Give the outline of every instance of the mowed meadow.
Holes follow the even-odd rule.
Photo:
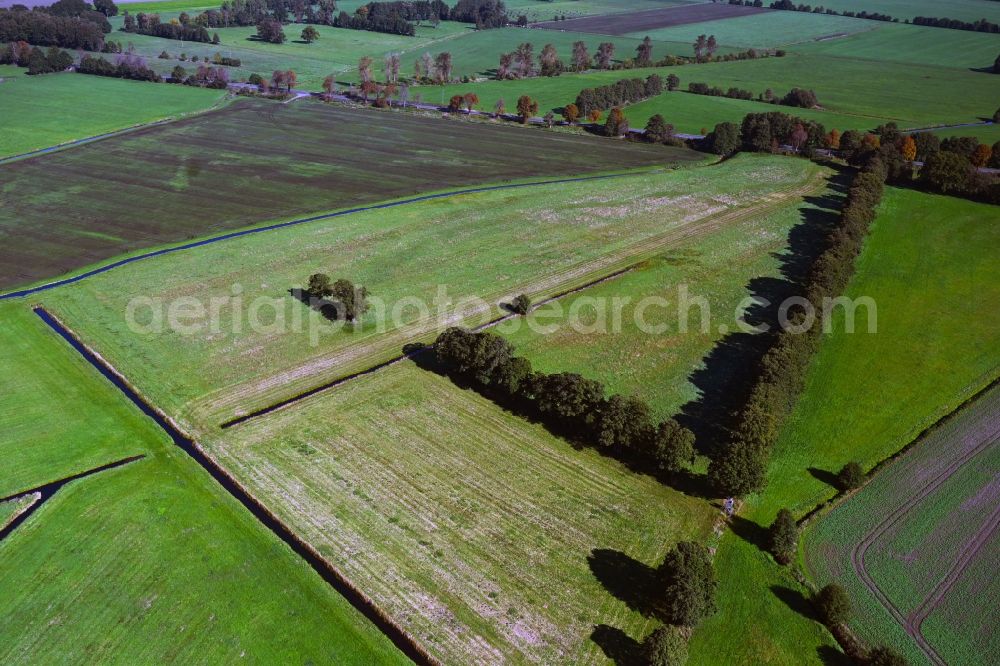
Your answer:
[[[102,661],[141,663],[196,660],[281,662],[310,660],[348,664],[407,663],[390,641],[181,451],[148,419],[23,303],[0,303],[0,370],[5,387],[0,397],[0,452],[4,461],[0,497],[24,495],[26,491],[136,455],[139,460],[74,480],[59,489],[0,543],[0,662],[35,663]],[[1,505],[0,525],[7,517],[21,500]]]
[[[268,101],[242,100],[218,111],[55,153],[0,166],[0,288],[18,286],[57,276],[122,253],[253,225],[462,185],[493,183],[543,176],[558,177],[643,166],[703,161],[706,156],[684,149],[618,142],[577,135],[507,127],[492,123],[446,121],[399,112],[375,113],[306,101],[283,105]]]
[[[444,663],[603,663],[621,641],[642,638],[654,625],[636,591],[654,583],[653,569],[677,540],[705,541],[718,514],[706,501],[684,495],[592,451],[582,451],[476,394],[408,361],[351,382],[263,418],[206,437],[202,443],[255,494]]]
[[[351,373],[361,371],[396,356],[407,342],[430,341],[445,325],[482,323],[503,313],[501,303],[522,292],[538,300],[580,286],[656,256],[684,240],[703,237],[788,205],[825,188],[827,171],[807,161],[748,155],[713,166],[625,175],[600,181],[575,182],[453,196],[382,211],[371,211],[255,235],[138,262],[40,296],[45,302],[159,405],[195,434]],[[352,278],[385,304],[351,326],[335,327],[292,295],[316,271]],[[191,297],[208,307],[212,299],[223,299],[215,325],[192,331],[153,326],[157,310]],[[126,315],[134,298],[153,299],[155,307],[134,307],[134,327]],[[250,320],[250,308],[260,296],[267,299]]]

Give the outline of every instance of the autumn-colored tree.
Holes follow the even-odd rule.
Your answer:
[[[591,59],[585,42],[581,41],[576,41],[573,45],[572,57],[574,69],[579,72],[590,68],[591,64]]]
[[[384,58],[384,65],[385,79],[387,83],[397,83],[398,80],[401,62],[400,55],[397,53],[389,53]]]
[[[289,94],[294,87],[297,81],[297,77],[296,73],[292,70],[287,70],[285,73],[285,77],[286,89]]]
[[[372,67],[373,59],[368,56],[364,56],[359,59],[358,66],[359,73],[362,83],[373,81]]]
[[[841,135],[839,131],[833,128],[825,137],[824,142],[826,147],[832,150],[838,150],[840,147],[840,143]]]
[[[615,45],[610,42],[604,42],[599,44],[597,55],[597,64],[600,69],[610,69],[615,49]]]
[[[563,108],[562,115],[567,122],[571,124],[577,121],[580,115],[579,109],[575,103],[570,103]]]
[[[917,153],[917,148],[916,143],[912,136],[906,135],[902,140],[900,146],[900,153],[904,160],[909,161],[915,160]]]
[[[881,145],[881,141],[878,135],[871,133],[866,133],[862,140],[862,144],[865,149],[878,150]]]
[[[434,63],[437,83],[443,85],[451,80],[452,70],[452,57],[450,52],[441,52],[435,58]]]
[[[602,114],[601,110],[597,109],[592,109],[588,115],[588,120],[593,123],[599,122],[601,118]]]
[[[475,106],[479,103],[478,95],[472,92],[467,92],[463,97],[464,104],[468,113],[472,114],[471,113]]]
[[[516,107],[522,123],[527,123],[528,119],[536,114],[538,110],[538,103],[529,96],[523,94],[517,101]]]
[[[463,95],[457,94],[451,97],[449,101],[448,107],[448,111],[455,112],[459,111],[464,101]]]
[[[505,102],[501,96],[497,101],[494,106],[494,115],[499,116],[504,115],[506,110],[505,107]]]
[[[336,89],[336,81],[335,76],[332,74],[326,77],[323,82],[322,87],[325,94],[328,97],[332,96]]]
[[[797,123],[794,128],[789,138],[791,144],[796,151],[801,150],[808,138],[808,133],[801,123]]]
[[[627,133],[629,129],[628,122],[624,115],[623,111],[618,107],[613,107],[609,113],[605,125],[605,135],[612,137],[620,137]]]
[[[377,91],[377,86],[375,82],[369,80],[362,83],[360,87],[362,94],[363,99],[366,103],[370,94]]]
[[[989,144],[979,144],[973,153],[970,160],[975,167],[984,167],[989,163],[992,156],[992,150]]]

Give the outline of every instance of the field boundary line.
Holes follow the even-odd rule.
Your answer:
[[[227,94],[218,102],[207,108],[167,117],[152,121],[130,125],[119,129],[68,141],[61,143],[5,157],[0,157],[0,166],[13,162],[40,156],[91,143],[141,130],[159,126],[217,111],[231,103],[233,99]]]
[[[0,530],[0,543],[29,518],[36,511],[68,483],[88,477],[106,471],[127,465],[145,458],[145,454],[139,454],[121,459],[62,478],[35,487],[4,498],[0,498],[0,502],[6,502],[34,494],[38,496],[33,502],[14,515]]]
[[[421,666],[440,666],[440,662],[371,598],[355,585],[336,567],[287,525],[196,441],[184,432],[175,421],[146,398],[143,393],[101,355],[87,344],[58,318],[39,305],[32,309],[49,327],[107,379],[170,437],[174,444],[192,459],[235,500],[250,512],[260,525],[283,542],[354,608],[367,619],[406,656]]]
[[[137,262],[247,236],[309,223],[337,218],[359,213],[404,206],[438,199],[494,191],[609,179],[643,176],[659,170],[645,169],[620,173],[579,176],[521,183],[505,183],[467,188],[414,196],[403,199],[354,207],[342,210],[299,218],[236,231],[174,246],[148,251],[109,263],[73,276],[38,285],[0,294],[0,301],[20,298],[52,290],[59,287],[77,283],[94,276]]]

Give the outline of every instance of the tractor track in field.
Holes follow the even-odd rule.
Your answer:
[[[132,456],[109,463],[50,482],[41,485],[0,499],[0,502],[10,501],[38,493],[38,498],[12,518],[0,531],[0,543],[68,483],[91,476],[98,473],[124,466],[145,458],[145,455]]]
[[[994,510],[987,521],[980,529],[965,545],[957,560],[920,606],[907,617],[907,630],[911,636],[924,638],[921,629],[925,620],[937,607],[940,602],[948,593],[985,545],[989,543],[1000,527],[1000,504]],[[931,645],[932,650],[943,665],[945,662]]]
[[[923,613],[921,618],[916,613],[906,616],[881,589],[868,571],[865,562],[868,551],[885,533],[905,517],[924,499],[929,496],[964,466],[995,443],[1000,435],[1000,425],[996,425],[975,447],[962,455],[929,481],[913,496],[878,525],[867,533],[851,552],[852,567],[865,586],[886,610],[917,644],[920,649],[935,665],[944,666],[945,662],[920,632],[920,625],[958,578],[981,547],[996,530],[1000,509],[995,510],[986,524],[967,545],[957,563],[917,609]],[[936,596],[934,603],[927,603]],[[967,554],[969,559],[962,560]]]

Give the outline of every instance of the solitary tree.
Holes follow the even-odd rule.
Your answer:
[[[859,463],[853,461],[844,465],[837,476],[838,486],[843,490],[851,490],[860,487],[864,481],[865,475],[863,469]]]
[[[530,118],[536,114],[539,108],[538,103],[529,96],[523,95],[518,98],[516,107],[522,123],[526,124]]]
[[[505,102],[501,96],[497,101],[494,106],[494,115],[498,117],[504,115],[506,111]]]
[[[717,584],[707,548],[694,542],[680,542],[667,555],[660,568],[660,573],[663,583],[660,605],[665,620],[670,623],[692,627],[697,625],[702,619],[715,611],[714,595]]]
[[[610,69],[612,60],[614,55],[615,47],[613,43],[609,42],[604,42],[599,45],[597,55],[597,64],[600,69]]]
[[[302,41],[307,43],[311,43],[315,41],[319,38],[319,33],[314,26],[308,24],[302,31],[300,36]]]
[[[813,600],[820,618],[827,626],[831,627],[845,623],[850,619],[852,611],[850,600],[845,589],[837,583],[831,583],[822,588],[815,596]]]
[[[642,642],[640,652],[640,666],[682,666],[686,663],[688,656],[688,648],[686,639],[679,627],[669,625],[659,627],[649,634]]]
[[[317,273],[310,276],[307,288],[308,295],[319,299],[328,297],[333,293],[330,279],[328,275],[323,273]]]
[[[452,57],[450,52],[441,52],[436,56],[434,61],[437,83],[442,84],[450,82],[452,74]]]
[[[636,63],[640,66],[648,66],[652,64],[652,39],[647,35],[636,48]]]
[[[673,91],[677,90],[680,84],[680,78],[675,74],[672,73],[667,76],[667,91]]]
[[[476,93],[472,92],[467,92],[463,97],[463,101],[467,111],[470,115],[475,106],[479,103],[479,99]]]
[[[346,321],[354,321],[368,310],[369,306],[367,302],[368,292],[365,287],[356,287],[351,281],[342,278],[333,283],[330,296],[339,304],[338,311]]]
[[[576,41],[573,45],[572,57],[574,70],[580,72],[589,69],[591,65],[591,59],[585,41]]]
[[[716,51],[718,46],[715,35],[710,35],[705,45],[705,48],[708,59],[711,59]]]
[[[526,315],[530,309],[531,305],[531,299],[525,294],[520,294],[512,300],[510,306],[512,311],[521,315]]]
[[[702,34],[697,37],[697,38],[693,45],[693,48],[695,55],[696,60],[701,60],[707,47],[707,40],[706,35]]]
[[[626,134],[629,129],[629,125],[620,107],[613,107],[609,113],[604,128],[604,132],[606,136],[613,137],[620,137]]]
[[[563,107],[562,115],[567,122],[571,124],[576,122],[580,115],[579,109],[575,103],[569,103]]]
[[[769,549],[779,563],[786,564],[792,560],[798,543],[798,528],[791,512],[783,507],[778,513],[769,530]]]
[[[661,114],[654,114],[647,122],[644,135],[647,141],[655,143],[660,143],[666,140],[672,132],[672,127],[667,124]]]

